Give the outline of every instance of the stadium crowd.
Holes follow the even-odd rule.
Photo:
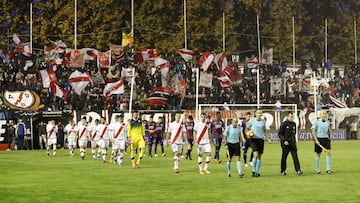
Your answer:
[[[196,83],[196,70],[200,68],[195,57],[189,62],[185,62],[180,55],[170,54],[160,56],[169,62],[170,66],[168,74],[164,76],[159,68],[155,67],[154,61],[148,60],[140,64],[135,55],[124,53],[121,59],[112,57],[112,68],[98,68],[95,61],[85,61],[85,67],[74,68],[63,65],[54,65],[50,63],[46,63],[43,56],[36,54],[29,57],[15,51],[5,53],[1,53],[0,67],[1,65],[0,90],[22,90],[29,89],[34,91],[40,96],[41,102],[45,106],[44,110],[78,110],[99,111],[103,109],[109,109],[120,111],[128,109],[130,96],[131,80],[125,79],[124,84],[124,94],[119,95],[115,94],[108,97],[104,96],[103,91],[106,83],[113,82],[125,77],[124,70],[128,71],[135,67],[134,93],[133,98],[133,109],[168,109],[172,110],[181,109],[195,109]],[[357,65],[346,65],[343,69],[341,75],[338,67],[331,71],[332,65],[327,63],[323,64],[312,61],[302,61],[301,68],[294,70],[287,68],[286,62],[276,63],[272,65],[259,65],[260,75],[260,103],[275,103],[279,101],[283,103],[297,103],[299,108],[313,108],[310,97],[312,93],[309,87],[303,87],[310,84],[305,81],[310,77],[304,73],[315,72],[319,79],[325,78],[327,83],[320,86],[321,103],[325,105],[331,104],[330,96],[344,102],[349,107],[360,107],[359,86],[360,71]],[[257,76],[256,69],[249,68],[245,65],[233,63],[233,72],[238,73],[239,77],[232,81],[232,85],[223,88],[218,79],[218,69],[213,62],[206,72],[214,74],[211,87],[199,87],[199,103],[245,103],[256,103]],[[62,98],[55,96],[50,88],[44,88],[37,72],[42,69],[51,69],[55,70],[58,85],[66,91],[67,96]],[[80,95],[76,93],[69,84],[67,79],[76,69],[91,76],[94,82],[83,90]],[[164,87],[164,79],[171,90],[165,94],[155,95],[166,98],[166,103],[149,103],[147,98],[154,96],[155,89]],[[273,94],[271,80],[277,78],[286,83],[286,89],[279,94]],[[186,91],[180,93],[175,84],[180,80],[185,81]],[[2,109],[6,117],[11,115],[3,104]],[[330,71],[325,75],[325,69]]]

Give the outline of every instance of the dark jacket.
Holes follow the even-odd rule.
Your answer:
[[[296,130],[296,124],[295,122],[286,120],[281,125],[279,130],[278,135],[281,141],[284,141],[295,142]]]

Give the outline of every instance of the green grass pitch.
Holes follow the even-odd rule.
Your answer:
[[[291,155],[288,158],[287,176],[280,176],[280,167],[281,149],[279,143],[265,144],[265,151],[262,158],[261,177],[257,178],[251,177],[251,167],[243,168],[245,175],[242,179],[236,176],[236,166],[233,158],[232,171],[233,177],[227,177],[225,152],[222,147],[221,153],[222,163],[211,162],[210,167],[211,174],[199,175],[195,149],[192,153],[193,160],[180,159],[180,174],[172,173],[173,164],[170,146],[166,148],[167,156],[150,158],[147,156],[142,159],[142,169],[132,169],[129,154],[125,157],[124,166],[120,167],[112,164],[92,160],[88,148],[86,160],[80,160],[78,148],[75,157],[69,158],[68,150],[58,149],[57,157],[47,157],[45,150],[19,151],[0,151],[0,203],[32,202],[37,203],[48,202],[162,202],[278,202],[359,202],[360,196],[360,141],[332,141],[332,168],[336,173],[330,175],[325,173],[325,154],[322,154],[321,161],[322,175],[315,174],[314,161],[313,142],[298,142],[298,151],[301,167],[304,172],[303,176],[297,176],[294,170]]]

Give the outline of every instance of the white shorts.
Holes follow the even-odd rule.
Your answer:
[[[51,138],[49,139],[48,140],[47,146],[48,145],[54,145],[52,144],[56,145],[57,143],[57,138]]]
[[[100,141],[98,140],[93,140],[95,141],[91,141],[91,148],[95,148],[100,145],[97,143]]]
[[[104,148],[108,149],[109,147],[110,140],[109,139],[103,140],[105,139],[102,139],[98,141],[98,146],[99,144],[100,148]]]
[[[181,144],[171,144],[172,151],[174,152],[181,153],[183,145]]]
[[[86,148],[87,146],[87,144],[88,140],[86,139],[79,139],[78,141],[79,147],[83,147]]]
[[[209,143],[207,144],[199,144],[197,148],[197,150],[198,154],[209,153],[211,153],[211,144]]]
[[[125,148],[125,140],[123,139],[119,140],[115,140],[112,144],[112,149],[117,149],[124,150]]]
[[[68,146],[76,146],[76,142],[75,138],[68,138]]]

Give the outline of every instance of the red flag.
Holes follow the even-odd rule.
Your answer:
[[[160,88],[156,88],[152,90],[151,95],[157,94],[168,95],[166,96],[170,95],[170,93],[171,89],[168,87],[158,87]]]
[[[111,61],[111,52],[110,50],[106,52],[98,52],[98,61],[99,67],[108,68],[110,67]]]
[[[147,103],[148,106],[164,106],[167,104],[167,100],[169,99],[162,97],[149,97]]]

